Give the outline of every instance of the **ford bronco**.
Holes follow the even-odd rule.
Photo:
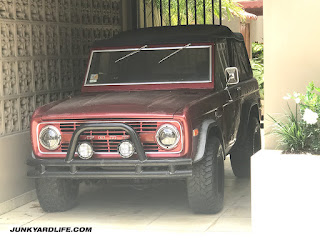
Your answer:
[[[234,32],[224,26],[177,26],[148,28],[124,32],[110,39],[95,41],[89,59],[88,67],[80,95],[71,98],[50,103],[39,108],[33,114],[31,123],[32,157],[26,162],[32,167],[28,173],[29,177],[35,178],[37,196],[44,211],[51,212],[68,210],[75,205],[80,181],[100,179],[118,181],[122,179],[141,181],[160,179],[180,179],[186,182],[189,204],[195,213],[217,213],[223,208],[224,194],[224,160],[229,153],[233,171],[237,177],[250,177],[250,156],[261,148],[260,131],[260,98],[257,80],[253,78],[252,71],[242,35]]]

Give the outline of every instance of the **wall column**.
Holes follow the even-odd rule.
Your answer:
[[[314,81],[316,85],[320,86],[320,76],[319,72],[320,62],[320,49],[319,45],[320,31],[318,24],[320,21],[319,11],[320,7],[320,1],[306,0],[302,2],[297,0],[268,0],[264,2],[264,31],[265,81],[265,131],[269,132],[272,123],[268,117],[268,114],[279,119],[287,109],[286,102],[283,98],[287,93],[298,92],[305,92],[306,85],[311,81]],[[266,149],[274,149],[276,146],[275,138],[270,135],[266,135]]]

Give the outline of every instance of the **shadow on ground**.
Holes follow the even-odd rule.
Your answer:
[[[118,229],[124,230],[128,229],[150,231],[195,231],[199,232],[224,231],[236,231],[246,232],[251,230],[250,179],[239,179],[235,178],[230,167],[230,161],[226,158],[225,165],[225,199],[224,208],[219,214],[203,215],[198,215],[193,213],[188,206],[186,187],[184,182],[179,182],[163,184],[142,190],[134,189],[130,187],[116,187],[105,185],[100,185],[88,186],[82,184],[77,206],[73,209],[62,213],[44,213],[36,200],[10,212],[0,216],[0,230],[6,230],[14,226],[84,226],[99,230]]]

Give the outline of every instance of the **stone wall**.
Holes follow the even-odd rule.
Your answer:
[[[90,45],[94,39],[108,38],[122,31],[122,7],[121,0],[0,0],[0,155],[0,214],[20,205],[35,197],[33,180],[26,177],[27,167],[25,163],[27,158],[31,155],[31,144],[28,130],[30,118],[35,108],[51,101],[63,98],[76,92],[80,89],[84,76]]]
[[[52,101],[60,99],[72,94],[79,89],[82,83],[87,61],[90,45],[94,39],[108,38],[121,31],[121,0],[0,0],[0,132],[2,136],[28,130],[30,116],[36,107]]]

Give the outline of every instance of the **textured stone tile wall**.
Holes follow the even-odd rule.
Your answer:
[[[0,0],[0,137],[28,130],[29,126],[29,120],[35,108],[49,102],[67,97],[80,89],[83,79],[88,57],[90,46],[94,39],[108,38],[121,31],[121,0]]]

